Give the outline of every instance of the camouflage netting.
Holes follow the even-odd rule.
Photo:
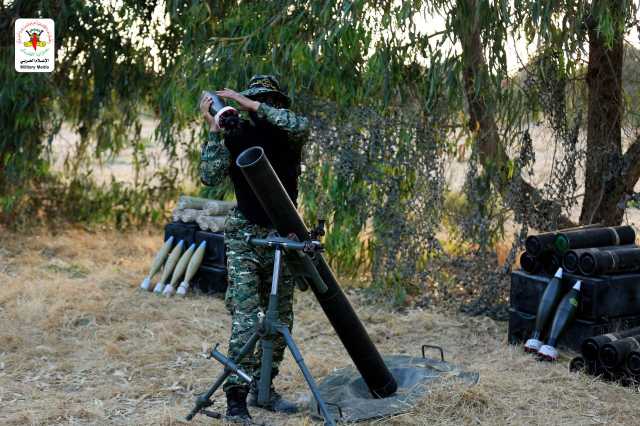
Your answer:
[[[531,102],[537,102],[543,118],[538,124],[551,131],[551,137],[548,146],[553,152],[549,175],[539,192],[546,203],[547,209],[533,208],[530,202],[522,197],[522,193],[516,186],[511,191],[514,196],[521,197],[511,204],[515,222],[522,226],[507,261],[508,265],[512,264],[518,250],[522,248],[530,226],[540,230],[559,229],[562,217],[569,217],[578,200],[576,193],[577,187],[576,173],[585,157],[584,147],[579,146],[580,128],[582,124],[582,113],[580,108],[570,111],[567,105],[577,89],[566,81],[558,54],[542,54],[533,64],[524,81],[524,90]],[[516,165],[526,179],[532,181],[534,177],[533,167],[535,162],[535,155],[531,133],[531,123],[527,123],[526,128],[522,131],[518,154],[515,159]]]
[[[406,111],[382,115],[370,108],[351,109],[343,123],[336,125],[327,117],[335,117],[336,111],[331,105],[321,104],[314,108],[311,118],[314,133],[307,147],[305,161],[307,165],[302,181],[305,208],[318,218],[326,217],[327,212],[335,211],[331,222],[336,232],[329,232],[325,240],[328,246],[340,254],[334,268],[354,271],[362,263],[370,262],[373,282],[388,287],[407,288],[424,282],[424,256],[439,246],[435,236],[441,220],[445,182],[444,168],[446,135],[437,122],[417,114],[408,115]],[[343,239],[345,235],[361,235],[369,243],[363,252],[357,245]],[[329,175],[336,183],[328,187]],[[310,165],[322,164],[317,168]]]
[[[433,104],[428,115],[408,108],[383,115],[371,108],[350,109],[346,115],[332,104],[315,104],[309,108],[313,134],[306,151],[305,167],[301,183],[307,222],[312,223],[317,218],[328,218],[332,226],[324,242],[335,255],[333,266],[340,272],[357,270],[361,265],[370,266],[373,284],[399,292],[424,291],[426,281],[432,276],[431,254],[441,248],[435,236],[443,219],[446,184],[445,167],[457,137],[451,130],[449,112]],[[531,63],[518,84],[521,99],[526,99],[528,110],[540,113],[511,123],[500,132],[511,158],[514,176],[519,175],[522,179],[512,179],[507,194],[498,194],[489,173],[481,167],[476,143],[472,145],[463,192],[466,200],[465,212],[456,217],[457,238],[478,245],[475,260],[477,265],[496,264],[488,247],[502,237],[505,223],[510,220],[517,226],[512,247],[503,266],[498,265],[478,280],[463,280],[467,289],[478,296],[476,301],[463,307],[466,312],[505,319],[508,273],[530,229],[556,229],[576,205],[576,172],[584,156],[579,141],[582,113],[575,107],[576,82],[567,81],[560,56],[544,53]],[[540,202],[534,207],[520,186],[523,180],[533,184],[535,156],[532,135],[539,128],[550,130],[542,134],[553,153],[549,175],[537,189]],[[356,234],[368,241],[363,247],[351,241]]]
[[[585,157],[584,147],[579,144],[580,127],[583,123],[580,109],[571,110],[568,104],[575,107],[573,96],[577,96],[575,84],[567,81],[560,56],[554,53],[544,53],[530,63],[528,68],[524,70],[522,89],[529,103],[529,111],[540,111],[540,119],[531,119],[513,130],[514,141],[510,147],[515,170],[526,181],[534,183],[535,152],[531,135],[536,127],[551,131],[547,147],[553,152],[548,176],[539,190],[539,195],[543,201],[542,205],[534,206],[516,179],[512,180],[506,200],[496,197],[487,186],[483,186],[478,164],[478,155],[475,149],[471,156],[464,191],[478,208],[467,220],[468,235],[477,240],[482,247],[488,240],[487,234],[495,227],[501,226],[507,218],[500,214],[487,214],[501,209],[491,210],[490,205],[506,204],[517,227],[511,249],[502,267],[487,274],[485,285],[476,301],[463,307],[463,311],[473,314],[486,314],[497,319],[506,319],[506,296],[508,292],[508,280],[506,276],[510,271],[517,255],[522,249],[531,227],[539,230],[558,229],[563,220],[569,217],[578,200],[576,173]]]

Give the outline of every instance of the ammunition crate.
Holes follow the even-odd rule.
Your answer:
[[[192,281],[193,288],[201,291],[206,294],[210,294],[225,293],[227,288],[227,271],[225,268],[209,266],[204,266],[204,265],[199,268]]]
[[[640,315],[640,274],[611,275],[592,277],[564,273],[562,281],[565,292],[569,290],[576,280],[582,280],[577,318],[592,321],[605,321],[612,318]],[[535,315],[543,293],[550,278],[545,276],[528,274],[523,271],[516,271],[511,274],[510,306],[518,312]]]
[[[202,263],[192,280],[192,288],[206,294],[225,294],[227,286],[227,281],[226,258],[224,240],[224,233],[215,233],[207,231],[202,231],[196,223],[186,223],[177,221],[169,223],[165,226],[164,241],[173,235],[175,244],[182,239],[184,242],[184,251],[192,244],[198,245],[203,241],[208,242],[205,251]]]
[[[558,341],[558,346],[579,352],[582,343],[586,338],[636,327],[640,325],[640,315],[635,316],[621,317],[599,322],[580,319],[574,320],[561,335]],[[510,307],[509,312],[508,341],[511,344],[515,344],[522,343],[531,337],[535,323],[535,314],[524,313]],[[547,329],[541,340],[546,340]]]
[[[177,221],[169,223],[165,226],[164,240],[166,241],[169,237],[174,236],[174,246],[181,240],[185,241],[183,242],[185,251],[189,246],[195,242],[195,233],[199,230],[199,226],[195,223],[186,223]]]
[[[202,241],[206,241],[206,249],[202,264],[206,266],[213,266],[221,268],[226,267],[226,260],[224,238],[224,233],[216,233],[208,231],[199,231],[201,230],[195,232],[195,242],[198,246]]]

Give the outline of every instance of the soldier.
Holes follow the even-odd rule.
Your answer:
[[[201,180],[206,185],[219,187],[225,179],[230,178],[233,185],[238,205],[230,214],[225,225],[225,239],[229,285],[225,297],[225,303],[232,316],[232,328],[229,343],[228,356],[234,359],[254,331],[260,310],[266,311],[273,269],[273,249],[251,246],[245,241],[244,234],[248,233],[263,239],[274,228],[235,162],[241,152],[252,146],[261,146],[294,203],[298,194],[297,181],[300,174],[302,148],[308,136],[309,126],[307,119],[289,110],[290,98],[280,90],[278,81],[272,75],[257,75],[250,78],[248,90],[238,93],[228,88],[215,92],[220,97],[233,100],[239,105],[239,109],[248,111],[249,119],[241,119],[238,128],[221,130],[209,112],[211,97],[205,95],[199,105],[210,128],[208,140],[203,146],[200,167]],[[223,387],[227,397],[227,416],[245,419],[250,419],[246,396],[250,393],[249,406],[257,406],[257,386],[248,387],[236,374],[228,378]],[[284,267],[279,289],[279,319],[291,329],[293,321],[293,301],[294,279]],[[292,413],[297,411],[296,405],[285,400],[271,387],[271,400],[263,408],[273,411]],[[248,354],[239,364],[241,368],[259,380],[261,349],[259,344],[257,354]],[[279,334],[274,343],[272,378],[276,377],[286,344]]]

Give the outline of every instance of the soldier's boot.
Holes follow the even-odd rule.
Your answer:
[[[254,380],[254,382],[252,382],[249,397],[249,406],[254,407],[259,407],[269,411],[290,414],[297,413],[299,410],[298,406],[294,403],[286,400],[271,386],[270,391],[270,398],[266,405],[258,405],[258,390]]]
[[[233,419],[243,420],[247,420],[251,419],[247,406],[247,402],[248,388],[244,386],[234,386],[226,391],[227,405],[226,416]]]

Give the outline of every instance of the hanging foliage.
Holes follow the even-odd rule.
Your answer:
[[[227,87],[241,90],[254,73],[276,74],[293,100],[293,109],[310,117],[313,129],[306,152],[301,195],[307,221],[325,216],[329,221],[327,240],[334,266],[343,274],[367,272],[382,289],[412,289],[425,279],[427,258],[438,246],[435,236],[443,217],[446,161],[462,139],[472,148],[460,214],[451,216],[460,238],[475,244],[481,253],[503,235],[503,223],[509,216],[522,225],[508,259],[512,259],[529,226],[552,229],[570,221],[569,213],[578,201],[576,174],[586,155],[580,143],[587,111],[584,80],[585,43],[596,43],[609,53],[632,23],[638,6],[627,0],[562,1],[517,0],[355,1],[203,1],[169,0],[162,2],[125,0],[119,2],[35,0],[0,4],[1,53],[0,122],[0,200],[4,219],[12,220],[31,208],[46,218],[57,210],[42,207],[54,203],[34,201],[55,193],[59,204],[82,204],[70,188],[82,188],[130,211],[119,219],[100,212],[101,220],[132,224],[158,219],[178,190],[177,169],[186,169],[195,180],[199,149],[206,132],[195,104],[201,91]],[[129,193],[116,185],[96,189],[85,166],[91,161],[102,161],[132,147],[137,172],[151,167],[140,139],[140,112],[145,110],[158,120],[155,136],[170,160],[149,179],[139,178]],[[56,71],[51,74],[18,74],[11,68],[13,20],[26,17],[52,17],[56,23]],[[533,127],[538,122],[552,129],[553,172],[541,185],[533,184]],[[52,174],[46,152],[64,120],[81,136],[62,176]],[[520,36],[540,49],[518,78],[508,73],[506,45]],[[618,156],[626,172],[609,178],[614,207],[639,171],[630,148],[626,157]],[[69,207],[67,219],[89,220],[91,208],[75,216]],[[207,191],[221,197],[230,188],[212,188]],[[103,213],[105,201],[87,205]],[[133,196],[134,191],[153,195]]]

